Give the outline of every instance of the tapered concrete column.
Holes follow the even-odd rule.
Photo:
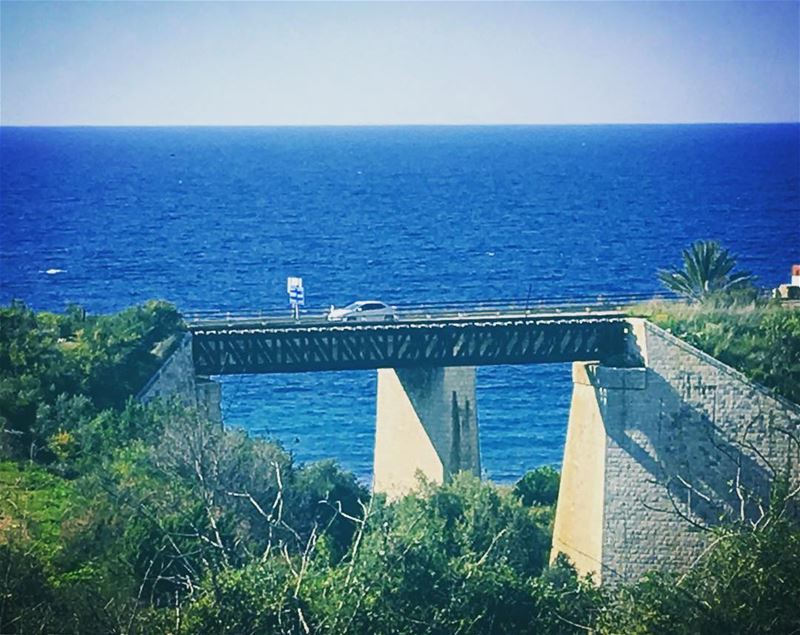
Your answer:
[[[639,525],[645,525],[652,509],[659,504],[660,489],[654,489],[655,495],[650,495],[642,485],[649,477],[638,462],[642,460],[630,452],[637,444],[620,452],[618,441],[623,438],[644,445],[649,437],[641,431],[652,426],[659,413],[657,406],[660,397],[652,383],[647,381],[647,369],[640,367],[627,368],[608,367],[593,363],[575,362],[573,366],[573,390],[553,536],[552,559],[560,553],[567,555],[581,574],[592,574],[596,582],[604,582],[609,575],[618,576],[628,568],[626,549],[638,541]],[[662,517],[658,526],[666,532],[673,528]],[[645,545],[642,550],[646,558],[651,545]]]
[[[584,363],[573,363],[573,388],[553,535],[552,560],[560,553],[566,554],[581,574],[593,573],[599,583],[602,564],[602,552],[606,434],[601,407],[590,374],[594,367]]]
[[[373,487],[374,491],[396,498],[410,492],[418,485],[417,474],[420,473],[429,480],[441,483],[460,470],[480,475],[480,463],[475,388],[475,369],[471,367],[448,367],[444,368],[399,369],[379,369]]]

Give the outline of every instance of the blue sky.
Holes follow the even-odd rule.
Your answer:
[[[443,2],[394,3],[84,2],[1,2],[0,7],[0,121],[4,125],[302,125],[717,122],[800,121],[800,2]]]

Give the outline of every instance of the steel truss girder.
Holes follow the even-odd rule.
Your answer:
[[[508,320],[382,324],[265,328],[249,327],[192,329],[195,372],[206,375],[272,373],[436,366],[466,366],[606,360],[623,352],[627,323],[621,318],[588,318],[584,319],[518,319]]]

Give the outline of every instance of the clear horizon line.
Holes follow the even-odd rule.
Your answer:
[[[659,121],[651,122],[585,122],[533,123],[351,123],[318,123],[300,124],[278,123],[248,123],[242,124],[220,123],[150,123],[146,124],[114,123],[93,124],[77,123],[59,123],[41,124],[37,123],[9,124],[0,123],[0,128],[348,128],[451,127],[512,127],[605,126],[648,126],[743,125],[800,125],[800,119],[793,120],[745,121],[690,121],[668,122]]]

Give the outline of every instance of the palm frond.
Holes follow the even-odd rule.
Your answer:
[[[731,273],[736,265],[736,258],[716,241],[697,241],[682,252],[683,269],[665,270],[658,271],[658,278],[666,288],[691,300],[701,300],[715,292],[742,288],[753,281],[754,277],[748,273]]]

